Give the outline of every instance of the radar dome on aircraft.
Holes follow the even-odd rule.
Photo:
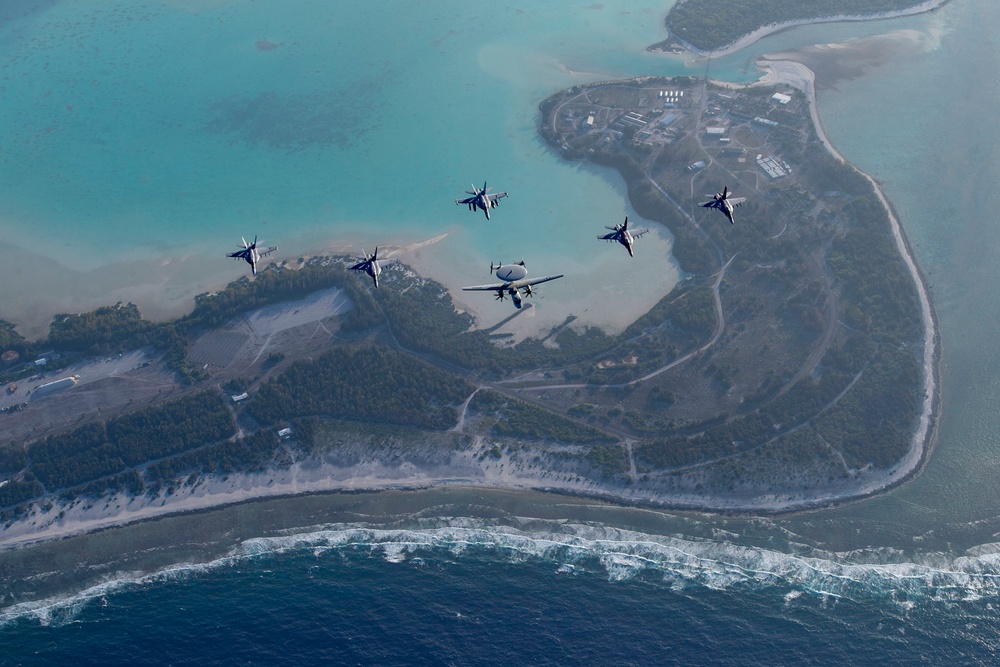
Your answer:
[[[509,282],[524,279],[527,275],[527,271],[523,263],[517,263],[515,264],[502,265],[497,268],[496,273],[497,278],[503,281]]]

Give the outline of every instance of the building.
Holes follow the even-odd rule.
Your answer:
[[[775,179],[783,177],[787,175],[785,171],[775,158],[771,156],[765,158],[760,155],[758,155],[756,162],[757,164],[770,178]]]
[[[248,393],[244,392],[244,393],[237,395],[230,396],[234,403],[237,403],[247,399],[248,397]]]
[[[70,376],[40,385],[33,390],[32,398],[38,398],[54,394],[72,387],[76,385],[79,380],[79,376]]]
[[[792,98],[788,95],[780,93],[775,93],[771,98],[772,101],[780,104],[785,105],[789,103]]]

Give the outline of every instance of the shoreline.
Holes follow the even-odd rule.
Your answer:
[[[766,72],[763,77],[752,85],[766,85],[783,84],[799,89],[806,95],[817,136],[826,148],[838,161],[851,167],[869,182],[887,215],[897,247],[916,287],[921,308],[921,317],[925,331],[923,359],[924,379],[924,401],[909,453],[889,471],[885,485],[866,494],[862,498],[895,487],[922,471],[935,445],[938,421],[936,414],[939,403],[938,368],[940,353],[938,325],[925,279],[918,266],[911,247],[894,209],[875,179],[848,161],[833,145],[826,133],[819,114],[814,72],[802,63],[788,60],[771,60],[763,53],[756,64]],[[940,0],[939,5],[948,0]]]
[[[104,498],[51,503],[48,511],[35,503],[28,514],[0,532],[0,553],[157,520],[206,513],[278,499],[349,494],[381,494],[386,492],[461,491],[531,492],[606,503],[609,507],[666,512],[689,512],[738,517],[785,516],[845,505],[867,499],[903,482],[912,471],[887,481],[881,474],[850,492],[834,488],[807,499],[802,492],[759,494],[753,496],[717,498],[716,502],[706,502],[704,497],[690,492],[659,496],[619,483],[612,485],[590,480],[579,482],[574,472],[556,471],[544,476],[524,470],[505,455],[501,460],[478,464],[472,450],[455,453],[455,458],[442,465],[421,469],[408,461],[394,467],[374,460],[345,467],[311,458],[298,461],[287,469],[200,477],[194,485],[162,491],[155,496],[119,494]]]
[[[606,485],[591,481],[554,483],[537,476],[523,475],[511,465],[503,475],[489,466],[470,465],[469,461],[452,462],[438,470],[417,471],[411,463],[392,468],[375,462],[376,469],[361,470],[324,464],[307,468],[299,463],[286,470],[230,475],[221,479],[212,475],[201,478],[195,487],[166,495],[129,497],[121,495],[99,501],[103,509],[90,508],[67,511],[65,520],[54,517],[64,507],[58,504],[45,527],[36,525],[40,517],[47,514],[36,505],[31,514],[0,533],[0,551],[183,514],[209,512],[236,505],[283,497],[307,495],[415,490],[434,488],[485,488],[515,491],[530,490],[602,501],[628,507],[741,516],[784,515],[858,502],[902,484],[922,472],[934,447],[938,424],[936,412],[940,402],[938,376],[940,351],[937,321],[926,284],[895,211],[876,181],[846,160],[828,139],[819,116],[814,72],[801,63],[788,60],[770,60],[764,54],[757,62],[767,72],[755,85],[785,84],[805,92],[818,138],[836,159],[853,167],[869,181],[886,212],[898,248],[917,287],[925,333],[924,346],[924,402],[908,454],[890,468],[846,493],[830,489],[811,498],[795,500],[801,493],[791,492],[742,498],[728,497],[706,502],[705,497],[682,493],[653,498],[650,493],[637,493],[622,485]],[[394,248],[392,253],[418,250],[444,240],[446,233],[428,240]],[[726,82],[713,82],[721,85],[740,86]]]
[[[922,3],[906,9],[871,14],[849,15],[837,15],[819,18],[794,20],[763,26],[744,36],[732,43],[715,50],[702,50],[671,34],[668,39],[647,47],[648,52],[669,52],[667,47],[674,43],[700,59],[725,57],[748,47],[768,36],[790,28],[826,23],[847,22],[861,22],[890,19],[911,16],[935,10],[945,5],[949,0],[926,0]]]

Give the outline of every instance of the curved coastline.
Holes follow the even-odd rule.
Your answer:
[[[707,512],[729,515],[779,515],[815,510],[857,502],[899,485],[919,473],[927,462],[937,431],[936,409],[939,403],[937,368],[939,353],[937,324],[928,290],[896,213],[875,180],[859,170],[871,184],[886,211],[898,247],[917,287],[925,333],[924,358],[924,401],[908,454],[885,472],[848,492],[837,491],[796,498],[790,494],[739,500],[728,498],[713,499],[683,494],[658,498],[629,494],[629,489],[542,479],[513,470],[473,470],[456,462],[445,468],[405,472],[375,465],[353,468],[298,466],[286,471],[270,471],[264,474],[242,474],[225,477],[209,476],[192,489],[179,489],[177,493],[149,498],[122,495],[110,499],[104,507],[69,507],[64,519],[44,521],[39,515],[17,522],[0,535],[0,551],[183,514],[209,512],[241,504],[291,496],[415,490],[437,488],[462,488],[541,492],[650,509]],[[813,72],[800,63],[762,59],[758,63],[767,72],[756,85],[787,84],[803,90],[808,99],[818,138],[836,159],[849,164],[827,137],[818,114]]]
[[[875,179],[852,164],[836,149],[825,132],[818,110],[814,73],[804,64],[787,60],[769,60],[766,53],[757,60],[757,66],[765,71],[765,75],[756,85],[786,84],[802,91],[808,99],[812,120],[819,139],[833,156],[842,163],[851,166],[869,182],[887,214],[897,246],[916,286],[921,307],[921,317],[925,331],[923,360],[924,378],[924,400],[916,431],[908,454],[890,470],[884,485],[860,496],[866,497],[900,484],[922,470],[933,447],[937,431],[936,409],[939,403],[938,376],[937,368],[939,360],[938,327],[926,282],[917,264],[912,250],[896,213]]]
[[[872,14],[854,15],[837,15],[819,18],[792,20],[760,27],[729,44],[714,50],[702,50],[671,33],[668,39],[646,49],[650,51],[667,51],[670,44],[676,44],[699,58],[716,58],[730,55],[743,49],[772,34],[794,27],[826,23],[845,22],[858,22],[889,19],[910,16],[935,10],[947,4],[950,0],[925,0],[925,2],[907,9]]]
[[[5,531],[0,540],[0,549],[7,549],[179,514],[212,511],[236,504],[255,502],[271,498],[311,494],[424,489],[432,487],[468,487],[517,490],[537,490],[641,507],[742,515],[773,515],[820,509],[859,501],[895,487],[920,473],[934,447],[938,423],[936,413],[940,400],[938,380],[939,342],[937,321],[927,286],[897,215],[874,178],[851,165],[870,182],[889,219],[897,246],[917,287],[924,330],[924,401],[908,454],[879,478],[849,493],[837,493],[800,500],[775,498],[773,503],[735,503],[731,500],[713,502],[691,496],[657,499],[630,498],[627,494],[596,487],[585,488],[568,484],[553,486],[519,476],[477,478],[456,474],[426,475],[415,480],[369,470],[369,475],[339,481],[335,475],[322,480],[292,473],[280,483],[267,482],[266,476],[240,475],[228,480],[211,480],[199,493],[171,499],[155,498],[130,510],[131,502],[120,502],[126,508],[117,513],[94,512],[89,516],[68,517],[66,522],[53,523],[45,530],[31,530],[25,521],[21,531]],[[818,110],[813,72],[803,64],[787,60],[768,60],[765,54],[757,63],[766,73],[755,85],[785,84],[798,88],[806,94],[817,135],[832,155],[845,164],[850,164],[834,146],[825,133]],[[942,5],[948,0],[936,0],[925,4]]]

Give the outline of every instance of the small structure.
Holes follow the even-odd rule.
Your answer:
[[[777,103],[784,105],[788,104],[792,100],[791,96],[785,94],[779,93],[775,93],[771,98],[771,100]]]
[[[237,403],[247,399],[248,397],[248,393],[244,392],[244,393],[237,395],[235,395],[231,396],[231,400],[232,399],[234,403]]]
[[[783,177],[787,175],[787,173],[773,156],[769,156],[765,158],[759,155],[756,161],[758,166],[771,178],[775,179]]]
[[[277,434],[279,437],[284,438],[290,437],[293,431],[290,427],[288,427],[278,431]]]
[[[658,123],[664,127],[668,127],[677,120],[678,116],[676,113],[668,113],[659,119]]]
[[[43,357],[42,358],[36,359],[34,363],[37,366],[43,366],[47,364],[48,361],[49,360]]]
[[[74,386],[79,382],[79,375],[74,375],[40,385],[36,387],[33,393],[33,398],[38,398],[54,394]]]

